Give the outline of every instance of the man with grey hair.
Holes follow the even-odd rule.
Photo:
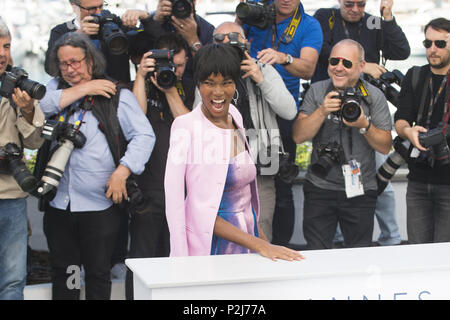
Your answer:
[[[377,196],[377,188],[375,162],[375,151],[385,154],[389,152],[392,144],[391,133],[392,123],[386,99],[380,90],[359,78],[365,64],[363,57],[364,51],[359,43],[349,39],[338,42],[332,49],[329,60],[328,72],[330,79],[314,83],[308,91],[303,102],[293,129],[293,137],[297,144],[312,139],[313,149],[304,187],[304,210],[303,231],[309,249],[331,249],[338,222],[340,224],[346,247],[371,246],[374,220],[374,213]]]
[[[0,97],[0,231],[0,300],[23,299],[23,292],[26,282],[27,238],[27,215],[26,198],[28,194],[19,185],[13,175],[10,164],[12,161],[7,154],[7,146],[13,145],[23,153],[23,148],[36,149],[40,147],[43,141],[40,135],[44,121],[44,116],[37,101],[31,98],[26,91],[15,88],[11,98]],[[3,75],[10,66],[11,60],[11,36],[8,28],[0,17],[0,75]]]
[[[248,41],[241,26],[234,22],[224,22],[214,30],[213,39],[215,43],[227,43],[235,47],[239,52],[242,58],[241,67],[242,77],[236,84],[237,93],[234,103],[242,115],[253,158],[257,166],[258,171],[257,180],[261,208],[259,220],[259,224],[268,241],[272,241],[272,224],[276,200],[275,177],[279,171],[280,159],[279,152],[283,150],[282,142],[276,116],[289,120],[293,120],[297,114],[296,102],[287,89],[280,75],[272,65],[261,63],[251,58],[247,49]]]

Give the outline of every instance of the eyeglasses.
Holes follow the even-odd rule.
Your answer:
[[[81,66],[81,62],[87,58],[85,57],[79,60],[71,60],[68,62],[61,62],[60,61],[59,66],[62,71],[66,71],[70,65],[73,69],[77,69]]]
[[[226,36],[228,37],[230,41],[238,41],[241,34],[238,32],[231,32],[227,34],[220,33],[214,34],[213,37],[216,42],[221,43],[224,41]]]
[[[345,7],[348,8],[352,8],[356,5],[359,8],[364,8],[366,4],[366,2],[359,2],[349,1],[345,1],[344,4]]]
[[[105,2],[104,1],[101,5],[97,6],[88,7],[84,7],[79,4],[76,5],[79,7],[87,11],[92,14],[96,12],[98,10],[100,10],[109,5]]]
[[[342,59],[342,63],[345,68],[350,69],[352,68],[353,64],[351,61],[341,57],[333,57],[329,58],[329,64],[332,66],[337,66]]]
[[[434,41],[434,43],[436,47],[441,49],[445,48],[447,44],[446,45],[446,40],[431,40],[427,39],[423,41],[423,44],[426,49],[430,48]]]

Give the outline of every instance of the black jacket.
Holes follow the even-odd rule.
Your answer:
[[[350,38],[360,43],[365,51],[365,62],[380,63],[380,49],[383,54],[384,58],[392,60],[404,60],[408,58],[410,54],[410,47],[407,39],[401,28],[396,23],[395,18],[390,21],[381,20],[381,29],[373,28],[376,24],[373,23],[375,17],[366,13],[360,21],[356,23],[343,22],[339,9],[318,9],[314,15],[321,25],[323,33],[323,43],[315,73],[312,78],[312,82],[323,80],[328,78],[327,68],[329,56],[334,45],[339,41],[347,38],[345,28],[347,28]]]

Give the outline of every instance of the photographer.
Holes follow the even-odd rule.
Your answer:
[[[169,147],[170,131],[173,120],[180,115],[190,112],[193,102],[195,89],[191,83],[182,82],[182,77],[188,60],[187,56],[188,46],[184,39],[179,34],[171,33],[162,36],[157,40],[154,49],[167,50],[173,50],[173,64],[177,67],[173,75],[176,82],[163,87],[158,84],[157,78],[162,76],[154,71],[162,64],[167,64],[167,60],[152,58],[158,52],[154,50],[145,53],[142,57],[133,87],[133,91],[141,107],[151,124],[157,137],[153,151],[143,173],[137,177],[137,182],[148,202],[148,209],[145,213],[130,215],[130,247],[129,258],[168,257],[170,250],[169,233],[165,213],[164,175]],[[133,299],[133,287],[132,272],[128,270],[126,280],[126,299]]]
[[[193,74],[192,59],[195,53],[202,46],[213,42],[212,35],[215,27],[198,15],[196,13],[195,8],[196,0],[158,0],[158,5],[156,11],[151,14],[148,18],[144,19],[143,26],[145,32],[154,38],[158,38],[163,35],[169,33],[176,33],[182,36],[188,44],[189,48],[187,55],[189,59],[184,73],[183,78],[187,81],[193,82]]]
[[[26,198],[29,194],[21,189],[12,172],[6,168],[12,159],[0,157],[0,300],[23,300],[23,292],[26,282],[27,244],[27,215]],[[15,87],[10,99],[0,96],[0,154],[8,144],[15,144],[23,153],[23,147],[31,149],[39,148],[43,141],[40,134],[44,121],[44,116],[37,101],[31,98],[27,92]],[[11,58],[11,36],[8,28],[0,17],[0,75],[3,77]]]
[[[293,130],[294,140],[298,143],[313,139],[313,149],[304,187],[304,217],[303,226],[305,238],[310,249],[320,249],[331,248],[337,225],[339,222],[343,234],[345,247],[371,246],[372,239],[375,207],[377,196],[377,189],[375,161],[375,150],[386,155],[391,149],[391,119],[386,99],[380,90],[359,78],[364,66],[364,50],[359,43],[347,38],[336,44],[331,51],[328,70],[330,79],[313,84],[306,94]]]
[[[85,138],[84,145],[75,147],[70,154],[55,195],[46,208],[44,218],[44,229],[50,253],[52,272],[52,291],[54,299],[79,299],[79,288],[68,287],[68,267],[83,265],[85,269],[86,299],[110,299],[111,288],[110,271],[111,258],[124,211],[119,209],[114,204],[125,202],[130,195],[127,180],[131,174],[141,174],[155,143],[155,135],[132,92],[107,79],[104,74],[105,60],[92,43],[85,35],[74,32],[65,34],[56,42],[50,57],[50,70],[54,78],[48,83],[48,91],[42,102],[42,108],[48,118],[55,116],[60,125],[74,126],[76,135],[82,134]]]
[[[274,6],[273,18],[270,8],[265,14],[270,22],[264,30],[252,25],[255,21],[244,21],[240,19],[247,37],[251,43],[250,55],[263,63],[273,65],[281,76],[287,88],[297,103],[298,110],[299,104],[300,79],[309,80],[313,75],[322,44],[322,32],[319,24],[316,19],[306,14],[300,0],[273,0],[269,6]],[[292,192],[292,184],[286,183],[277,177],[275,181],[276,189],[276,204],[273,223],[273,238],[272,242],[276,244],[285,245],[290,241],[293,231],[295,219],[294,204]],[[279,127],[285,151],[289,154],[289,161],[294,162],[296,154],[296,145],[292,138],[292,128],[293,120],[288,120],[277,117]]]
[[[407,160],[409,169],[406,199],[407,207],[407,225],[408,243],[450,242],[450,154],[448,146],[449,140],[448,126],[450,105],[449,79],[450,63],[450,20],[443,18],[438,18],[429,22],[424,28],[425,38],[423,43],[426,49],[427,65],[409,69],[402,84],[399,99],[399,106],[395,116],[395,129],[400,137],[411,142],[415,148],[411,150]]]
[[[257,180],[261,206],[259,224],[264,234],[270,242],[272,238],[272,223],[275,206],[275,176],[279,171],[281,164],[279,159],[280,145],[282,143],[278,126],[276,116],[289,120],[294,119],[297,111],[295,100],[291,96],[278,72],[270,65],[263,64],[252,59],[247,51],[248,43],[243,30],[239,24],[232,22],[224,22],[215,29],[213,37],[215,43],[227,43],[235,47],[239,52],[242,58],[241,67],[241,79],[236,84],[237,93],[233,102],[243,116],[243,120],[253,157],[258,169]]]
[[[76,32],[84,34],[88,36],[98,38],[100,28],[99,24],[94,22],[95,18],[91,15],[101,15],[106,6],[103,0],[69,0],[76,18],[56,26],[51,30],[45,60],[45,71],[50,74],[49,56],[56,41],[63,35],[70,32]],[[118,54],[112,54],[102,40],[91,40],[102,53],[106,61],[106,75],[114,79],[123,83],[130,83],[129,58],[126,53]]]
[[[358,0],[354,1],[338,0],[339,4],[339,8],[325,8],[317,10],[314,16],[320,23],[323,31],[323,44],[316,70],[312,78],[312,82],[320,81],[328,78],[327,70],[328,64],[328,60],[332,47],[341,40],[346,39],[352,39],[360,43],[366,52],[366,63],[363,72],[369,74],[377,79],[383,73],[387,71],[384,67],[385,59],[396,60],[406,60],[410,54],[410,47],[407,38],[396,21],[392,11],[394,0],[380,0],[380,6],[381,18],[373,16],[364,11],[367,0]],[[380,50],[383,61],[383,66],[379,64],[380,62]]]

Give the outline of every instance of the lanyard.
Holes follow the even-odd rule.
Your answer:
[[[351,39],[346,23],[342,17],[341,19],[342,25],[347,39]],[[355,40],[358,42],[360,42],[359,41],[362,28],[362,20],[361,20],[358,25],[358,28],[357,39],[352,39]]]
[[[437,93],[435,97],[433,91],[433,84],[432,77],[430,77],[429,81],[430,97],[429,110],[427,115],[426,128],[429,128],[431,123],[431,116],[435,105],[446,85],[448,77],[448,74],[442,81]]]
[[[288,44],[292,41],[294,37],[298,27],[301,21],[301,14],[300,5],[296,10],[292,19],[291,20],[290,24],[286,27],[281,37],[275,45],[276,37],[276,24],[273,25],[272,36],[272,48],[277,51],[280,45],[280,43],[287,44]]]
[[[91,109],[94,102],[94,97],[86,97],[83,102],[83,103],[82,107],[77,107],[72,109],[67,112],[67,108],[62,111],[59,115],[59,122],[66,122],[74,113],[80,109],[84,110],[79,114],[78,119],[74,122],[74,126],[79,130],[83,122],[84,117],[87,111]],[[90,105],[86,104],[90,102]]]

